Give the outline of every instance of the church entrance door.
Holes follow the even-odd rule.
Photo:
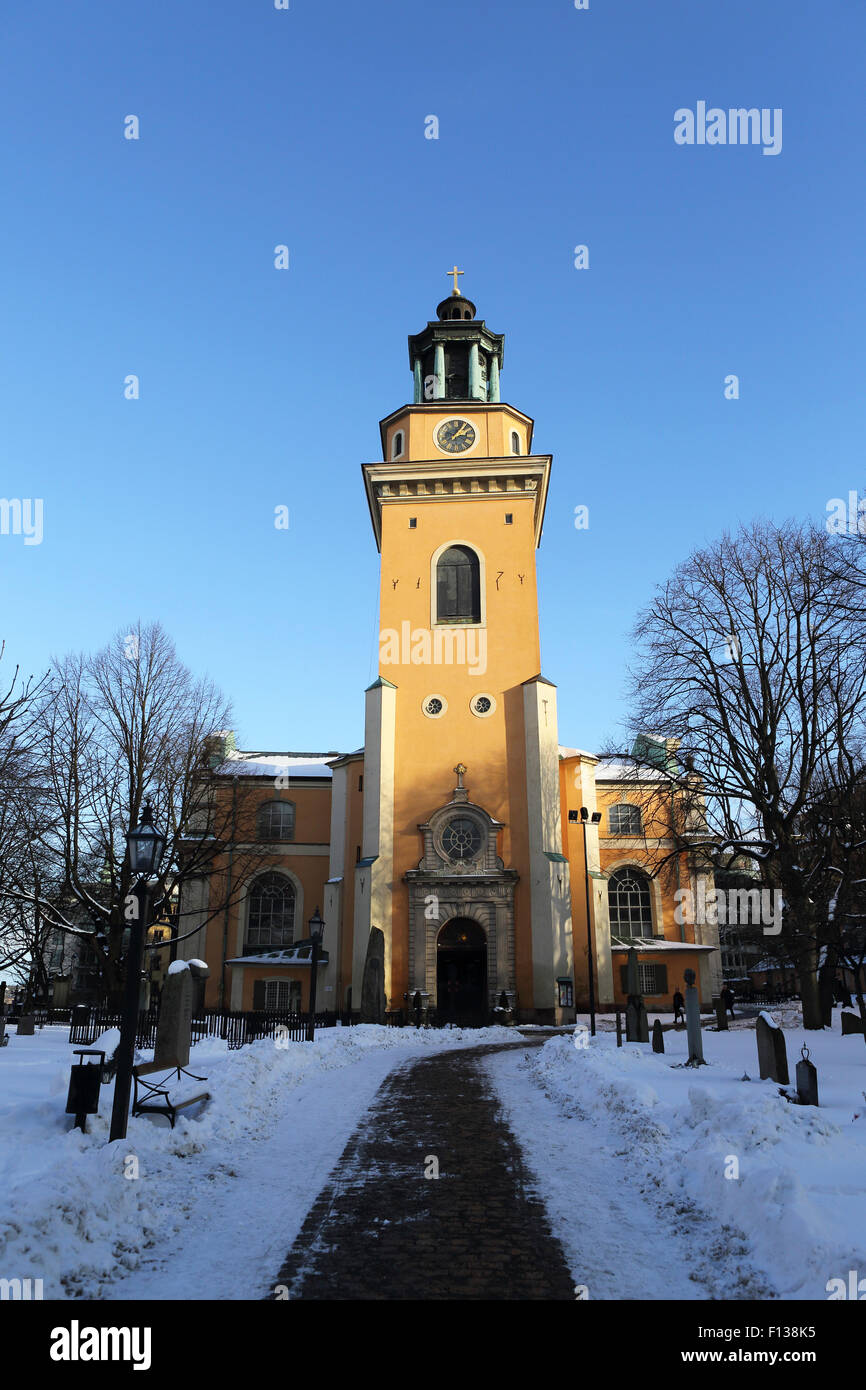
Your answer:
[[[440,1020],[460,1026],[477,1027],[487,1023],[487,946],[484,931],[474,919],[454,918],[441,929],[437,944],[437,1009]]]

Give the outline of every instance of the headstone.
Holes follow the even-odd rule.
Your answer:
[[[628,998],[626,1013],[626,1039],[631,1042],[649,1042],[648,1020],[645,1006],[640,990],[639,970],[636,950],[632,947],[628,953],[626,971],[626,982]]]
[[[35,1015],[30,1014],[20,1016],[18,1023],[17,1032],[19,1036],[33,1036],[35,1029]]]
[[[649,1030],[647,1013],[642,996],[630,996],[626,1011],[626,1040],[632,1042],[649,1042]]]
[[[360,1018],[361,1023],[383,1023],[385,1018],[384,963],[385,939],[381,929],[373,927],[370,931],[362,980]]]
[[[622,1047],[623,1040],[622,1033],[622,1012],[620,1008],[616,1008],[616,1037],[617,1047]]]
[[[695,986],[695,971],[688,969],[683,973],[686,984],[685,997],[685,1004],[687,1035],[689,1054],[687,1065],[696,1066],[705,1064],[703,1055],[699,1000],[697,988]]]
[[[781,1085],[789,1085],[789,1076],[785,1040],[781,1028],[766,1012],[761,1012],[756,1022],[756,1031],[760,1078],[771,1079]]]
[[[817,1068],[809,1059],[809,1050],[805,1045],[802,1049],[802,1059],[796,1065],[796,1080],[798,1096],[800,1104],[818,1106]]]
[[[842,1035],[857,1034],[863,1035],[864,1031],[864,1024],[858,1015],[843,1010],[841,1014],[842,1031]]]
[[[193,990],[193,979],[187,962],[177,961],[171,964],[162,992],[154,1056],[154,1063],[168,1067],[186,1067],[189,1061],[191,1033]]]
[[[67,977],[57,977],[54,982],[53,990],[51,1000],[51,1007],[59,1009],[68,1007],[70,987],[70,979]]]
[[[823,1026],[832,1027],[832,1012],[834,1000],[834,989],[837,965],[837,958],[835,948],[831,945],[826,948],[824,961],[818,972],[818,992]]]
[[[652,1037],[652,1048],[655,1053],[664,1053],[664,1037],[662,1025],[660,1020],[656,1019],[653,1024]]]
[[[727,1031],[728,1027],[727,1008],[726,1010],[725,1002],[720,996],[713,1000],[716,1014],[717,1026],[718,1031]]]

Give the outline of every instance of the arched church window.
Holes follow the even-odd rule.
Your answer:
[[[255,879],[248,896],[248,914],[245,947],[248,954],[261,950],[282,948],[292,944],[295,907],[295,891],[291,881],[279,873],[270,872]]]
[[[512,430],[511,435],[511,449],[513,454],[520,454],[520,440],[518,432]]]
[[[458,816],[449,821],[442,832],[441,841],[446,857],[452,862],[467,862],[477,858],[482,846],[482,835],[480,827],[474,819],[468,816]]]
[[[437,566],[437,623],[480,622],[480,566],[477,554],[468,546],[456,545],[448,548],[439,559]]]
[[[259,841],[281,841],[292,840],[294,836],[295,808],[293,803],[286,801],[270,801],[259,807],[257,819],[258,837]]]
[[[643,873],[630,866],[613,871],[608,882],[609,913],[611,933],[627,937],[648,937],[653,935],[653,924],[649,881]]]
[[[609,828],[611,836],[637,836],[642,833],[641,818],[641,811],[639,806],[625,803],[610,806],[608,814]]]
[[[397,431],[393,437],[392,444],[392,459],[399,458],[403,452],[403,441],[404,437],[402,431]]]

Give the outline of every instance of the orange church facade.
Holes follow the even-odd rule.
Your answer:
[[[624,1002],[622,969],[630,946],[637,948],[647,1008],[667,1009],[687,967],[694,969],[705,1002],[720,988],[718,939],[713,929],[677,924],[673,885],[689,886],[701,870],[682,855],[666,875],[652,873],[666,847],[665,824],[648,818],[634,770],[559,744],[555,686],[541,674],[536,567],[552,460],[532,453],[533,420],[499,398],[505,341],[476,317],[475,306],[455,290],[422,332],[408,339],[415,398],[380,422],[383,459],[361,469],[374,537],[381,555],[379,676],[365,693],[364,747],[348,754],[238,752],[228,734],[212,759],[217,798],[241,797],[244,813],[209,879],[192,886],[183,905],[184,934],[201,918],[202,929],[178,944],[185,957],[205,959],[210,969],[207,1004],[236,1010],[308,1007],[312,952],[306,923],[318,907],[325,922],[316,1006],[372,1019],[417,1005],[426,1017],[478,1023],[505,1016],[527,1022],[569,1023],[589,999],[589,938],[595,1003],[603,1009]],[[659,771],[643,774],[650,783],[676,751],[658,743]]]

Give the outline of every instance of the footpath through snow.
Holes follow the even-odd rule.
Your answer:
[[[70,1064],[75,1060],[64,1028],[49,1027],[19,1041],[13,1031],[0,1059],[0,1277],[44,1279],[44,1298],[246,1299],[262,1297],[355,1126],[387,1074],[404,1061],[432,1051],[514,1039],[514,1030],[419,1030],[364,1026],[323,1030],[312,1044],[292,1042],[281,1048],[268,1038],[233,1052],[217,1039],[204,1040],[191,1049],[191,1071],[207,1076],[212,1099],[198,1118],[180,1117],[173,1131],[162,1120],[130,1119],[127,1141],[107,1145],[113,1087],[103,1087],[99,1116],[89,1118],[87,1135],[67,1129],[72,1119],[64,1114]]]
[[[685,1032],[665,1033],[666,1055],[654,1054],[646,1044],[617,1047],[611,1034],[599,1034],[586,1049],[561,1035],[527,1056],[496,1056],[486,1063],[570,1261],[576,1284],[586,1284],[589,1298],[737,1298],[828,1299],[828,1282],[853,1270],[866,1277],[866,1054],[861,1037],[841,1037],[837,1011],[832,1032],[806,1033],[799,1027],[785,1029],[791,1079],[804,1040],[818,1069],[820,1109],[788,1103],[774,1082],[759,1080],[754,1029],[752,1025],[727,1032],[704,1031],[705,1068],[688,1069]]]

